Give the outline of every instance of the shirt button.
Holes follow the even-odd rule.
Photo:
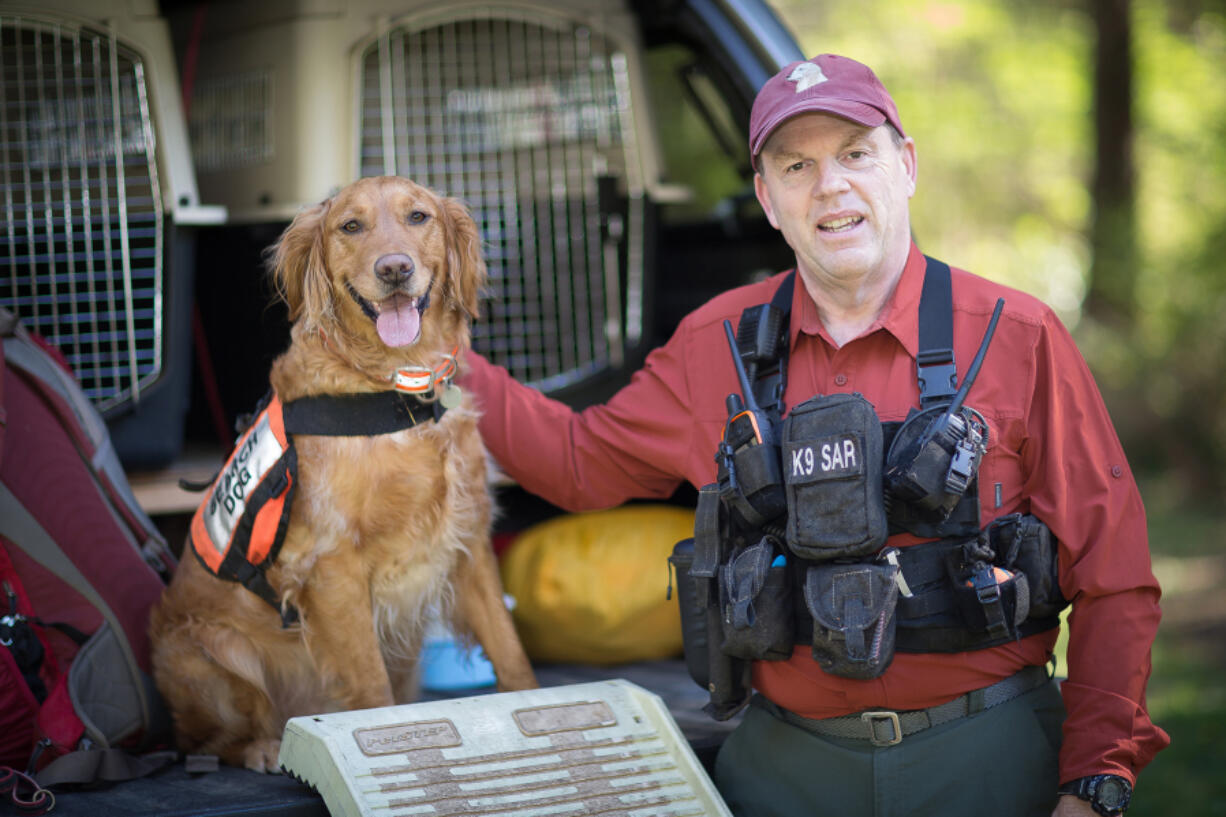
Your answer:
[[[846,375],[842,374],[837,374],[834,378],[835,384],[840,387],[846,385],[848,379]]]
[[[1116,478],[1122,477],[1124,472],[1122,467],[1118,465],[1111,466],[1111,475]]]

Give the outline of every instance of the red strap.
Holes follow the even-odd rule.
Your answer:
[[[51,791],[40,786],[32,777],[8,767],[0,766],[0,802],[6,800],[12,804],[19,813],[29,815],[40,815],[51,811],[55,804],[55,798]]]

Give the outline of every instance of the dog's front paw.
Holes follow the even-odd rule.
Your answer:
[[[280,769],[278,763],[278,758],[281,741],[277,739],[262,739],[250,743],[243,751],[243,763],[247,768],[257,772],[263,772],[273,774],[280,774]]]
[[[539,688],[539,684],[533,671],[529,668],[513,671],[509,671],[498,675],[497,682],[497,688],[499,692],[526,690]]]

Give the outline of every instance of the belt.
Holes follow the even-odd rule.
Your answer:
[[[935,726],[989,709],[1035,689],[1048,682],[1050,677],[1044,666],[1029,666],[1009,677],[987,687],[964,694],[950,701],[927,709],[903,711],[883,710],[869,710],[849,715],[824,719],[807,718],[756,696],[754,700],[785,722],[816,735],[869,741],[875,746],[889,746],[898,744],[905,737]]]

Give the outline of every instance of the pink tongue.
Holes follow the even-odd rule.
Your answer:
[[[412,299],[397,294],[379,304],[379,313],[376,323],[376,330],[381,339],[387,346],[394,347],[409,345],[418,338],[420,327],[420,315]]]

